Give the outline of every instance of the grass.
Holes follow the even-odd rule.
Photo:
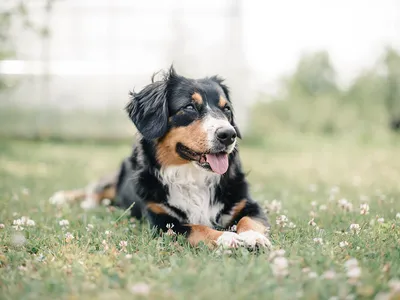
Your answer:
[[[54,207],[48,203],[49,196],[56,190],[78,187],[104,173],[114,169],[130,150],[130,144],[32,142],[7,139],[0,142],[0,223],[5,225],[0,231],[0,299],[129,299],[134,298],[169,299],[331,299],[371,298],[392,295],[394,300],[400,298],[394,294],[393,280],[400,277],[400,218],[395,217],[400,211],[400,160],[398,143],[372,144],[368,145],[351,142],[312,137],[292,139],[281,137],[256,146],[242,145],[241,154],[255,198],[270,211],[269,216],[272,225],[271,238],[275,250],[285,249],[284,259],[273,259],[268,251],[252,252],[245,249],[235,250],[231,253],[207,250],[204,246],[193,250],[180,238],[176,241],[171,237],[152,237],[148,225],[131,222],[127,216],[115,222],[124,211],[100,207],[87,213],[76,206]],[[349,280],[345,264],[351,258],[357,259],[361,275]],[[35,226],[23,226],[24,230],[18,231],[12,227],[13,221],[26,215],[35,222]],[[344,197],[353,205],[351,212],[343,210],[338,203]],[[361,216],[359,207],[361,203],[369,203],[369,214]],[[289,219],[285,226],[276,225],[276,220],[282,214]],[[350,224],[359,224],[361,229],[358,234],[349,230]],[[60,220],[68,220],[69,227],[59,225]],[[316,226],[308,225],[313,216]],[[73,239],[66,238],[67,231],[73,235]],[[283,260],[280,273],[275,270]],[[340,248],[340,242],[347,242],[347,246]],[[289,222],[293,222],[297,227],[289,228]],[[377,221],[384,217],[383,224]]]

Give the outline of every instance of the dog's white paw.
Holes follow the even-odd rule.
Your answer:
[[[89,210],[95,208],[99,205],[96,199],[92,197],[88,196],[87,196],[84,201],[82,201],[80,205],[82,209],[87,210]]]
[[[49,202],[52,204],[57,205],[61,205],[67,203],[69,200],[67,196],[64,191],[58,191],[49,198]]]
[[[260,233],[253,230],[249,230],[249,231],[242,232],[238,235],[243,242],[245,246],[250,248],[254,248],[257,246],[265,247],[266,248],[271,249],[272,245],[268,238],[264,235]]]
[[[218,238],[216,242],[219,247],[228,248],[237,248],[243,244],[239,235],[233,232],[230,232],[226,231]]]

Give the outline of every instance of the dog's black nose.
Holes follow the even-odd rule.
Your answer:
[[[237,135],[235,130],[232,128],[221,128],[216,131],[217,139],[223,144],[227,146],[231,145],[235,140]]]

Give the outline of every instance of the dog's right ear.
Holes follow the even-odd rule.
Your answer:
[[[138,93],[130,92],[131,100],[126,107],[126,110],[138,130],[146,140],[156,139],[162,137],[167,132],[168,126],[168,114],[169,116],[167,98],[167,80],[153,82]]]

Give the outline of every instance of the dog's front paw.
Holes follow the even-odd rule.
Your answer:
[[[216,242],[217,246],[225,248],[237,248],[243,244],[243,243],[240,236],[237,234],[233,232],[230,232],[226,231],[218,238]]]
[[[270,249],[271,249],[272,245],[268,238],[264,235],[260,233],[253,230],[248,230],[250,231],[240,232],[239,236],[244,245],[249,248],[255,248],[258,246],[264,247]]]

